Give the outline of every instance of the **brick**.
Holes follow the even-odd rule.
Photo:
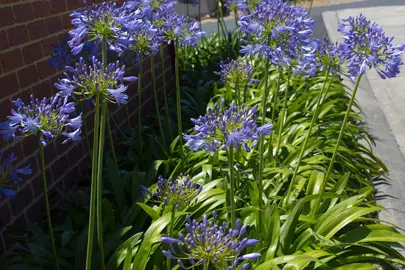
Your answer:
[[[39,144],[38,138],[35,136],[31,136],[24,138],[24,139],[21,144],[24,156],[27,157],[31,155],[38,150]],[[35,171],[34,174],[36,173]]]
[[[77,167],[78,166],[75,166],[64,176],[63,181],[64,185],[66,188],[70,188],[76,184],[80,179],[80,173]]]
[[[60,31],[63,30],[62,21],[61,16],[57,16],[55,17],[54,17],[46,19],[46,21],[47,29],[49,34],[55,33]]]
[[[25,168],[23,167],[27,167],[31,168],[32,172],[32,175],[34,175],[40,171],[40,167],[39,169],[37,162],[36,157],[35,155],[29,158],[25,158],[20,167]],[[30,136],[33,137],[35,136]],[[37,141],[36,143],[38,143]]]
[[[42,38],[48,35],[45,20],[41,20],[29,24],[28,27],[31,40],[34,40]]]
[[[0,3],[5,4],[18,2],[21,0],[1,0]]]
[[[68,29],[72,28],[71,19],[70,15],[69,14],[65,14],[63,15],[62,16],[62,25],[64,29]]]
[[[28,33],[27,26],[23,25],[8,29],[7,32],[9,41],[9,45],[12,46],[18,45],[29,41],[29,37]]]
[[[49,97],[53,95],[52,88],[49,81],[48,80],[41,83],[34,85],[32,89],[34,96],[39,97]]]
[[[50,143],[46,146],[45,147],[44,152],[45,160],[45,164],[48,165],[55,161],[55,157],[57,157],[57,153],[56,150],[55,145],[54,143]]]
[[[30,45],[28,45],[23,48],[23,52],[24,60],[25,64],[30,64],[42,58],[43,56],[41,42],[37,42]]]
[[[12,199],[11,202],[11,206],[12,214],[16,216],[20,214],[24,209],[25,207],[31,203],[33,198],[32,189],[30,185],[26,184],[22,189],[17,192],[16,198]]]
[[[56,70],[50,66],[49,60],[45,60],[43,61],[42,61],[37,64],[39,73],[39,78],[42,79],[46,78],[56,73]]]
[[[26,211],[27,221],[30,222],[36,222],[46,215],[46,209],[45,200],[44,196],[41,196],[39,200],[35,203]]]
[[[42,49],[45,57],[46,56],[51,55],[53,52],[53,45],[58,43],[58,37],[56,36],[52,36],[42,41]]]
[[[17,81],[17,76],[15,73],[11,73],[11,74],[1,77],[0,78],[1,92],[1,96],[2,98],[13,94],[17,92],[19,88],[18,79]],[[2,109],[4,108],[0,108],[1,113],[3,111]],[[2,113],[1,116],[4,116]]]
[[[68,161],[69,159],[69,164],[72,166],[77,163],[77,162],[84,154],[82,144],[75,144],[73,148],[67,153]],[[86,139],[83,139],[83,144],[86,148],[86,143],[84,140]],[[87,152],[87,148],[84,149],[86,149],[86,153]]]
[[[38,81],[39,80],[38,73],[36,65],[32,65],[30,66],[25,68],[18,72],[18,75],[21,89],[22,88],[24,88]]]
[[[61,13],[67,10],[65,1],[57,0],[50,0],[51,10],[52,8],[52,13],[57,14],[57,13]]]
[[[5,49],[9,48],[8,36],[7,35],[6,31],[2,30],[4,31],[0,31],[0,51]]]
[[[51,6],[49,2],[50,1],[37,1],[33,3],[34,12],[34,16],[37,18],[49,16],[51,13]]]
[[[23,60],[22,53],[20,49],[16,49],[0,55],[0,61],[2,62],[2,66],[5,72],[13,70],[18,68],[22,66],[23,64]]]
[[[13,6],[14,15],[16,23],[17,22],[25,22],[29,21],[33,19],[33,11],[31,3],[26,3],[22,4]]]
[[[41,195],[42,195],[44,190],[43,186],[42,173],[40,172],[33,178],[32,179],[30,185],[31,183],[32,187],[34,196],[36,198]],[[48,188],[52,184],[53,180],[53,176],[51,171],[48,167],[46,170],[46,180]],[[40,163],[39,166],[41,166]]]
[[[8,203],[5,200],[4,202],[0,207],[0,230],[1,230],[3,226],[8,224],[10,222],[11,218],[11,210]]]
[[[53,176],[53,177],[55,180],[60,178],[66,171],[66,170],[69,166],[68,160],[66,156],[61,156],[51,165],[51,169]]]
[[[11,227],[14,229],[13,232],[13,234],[18,232],[19,235],[22,235],[24,229],[26,228],[27,224],[26,219],[24,214],[23,214],[17,218],[10,226]],[[17,231],[14,231],[15,230]]]
[[[83,7],[83,1],[81,0],[71,0],[67,1],[67,6],[68,10],[71,10],[76,9],[82,7]]]
[[[2,27],[9,26],[14,24],[14,18],[12,10],[10,7],[6,7],[4,8],[0,8],[0,27]]]

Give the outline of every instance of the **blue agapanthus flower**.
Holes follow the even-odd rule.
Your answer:
[[[119,62],[108,64],[106,68],[105,66],[93,56],[92,65],[87,65],[82,57],[75,67],[66,67],[67,71],[71,74],[65,73],[65,78],[59,80],[54,86],[61,91],[56,94],[62,97],[68,97],[76,94],[80,99],[87,100],[93,100],[98,93],[102,99],[119,104],[123,104],[127,103],[128,96],[125,93],[127,86],[123,85],[124,81],[129,82],[134,82],[137,78],[133,76],[125,77],[125,65],[121,66]]]
[[[75,104],[72,102],[67,102],[66,98],[52,97],[49,99],[43,98],[42,100],[34,98],[31,94],[31,99],[29,104],[26,104],[20,99],[13,101],[14,108],[11,112],[11,116],[8,116],[8,121],[1,123],[0,134],[3,134],[3,140],[9,140],[34,135],[39,137],[42,144],[45,145],[50,141],[62,136],[64,137],[63,144],[69,141],[77,141],[81,139],[82,115],[73,118],[75,111]]]
[[[122,31],[120,23],[116,20],[124,16],[122,7],[118,7],[116,3],[112,2],[103,2],[102,4],[89,6],[86,0],[84,0],[85,8],[77,10],[71,14],[73,29],[69,33],[71,37],[69,44],[72,49],[72,53],[76,55],[82,51],[88,41],[94,41],[101,44],[101,41],[106,40],[109,46],[109,49],[115,51],[119,54],[123,53],[126,49],[125,46],[125,42],[122,42]]]
[[[251,148],[255,147],[261,136],[271,134],[273,125],[269,123],[259,127],[255,122],[257,118],[257,105],[251,109],[252,108],[246,108],[243,104],[239,110],[233,100],[230,108],[224,111],[224,100],[221,108],[216,104],[213,111],[210,107],[208,113],[208,114],[197,119],[190,119],[195,124],[194,128],[195,134],[183,136],[188,145],[193,151],[197,151],[201,149],[213,155],[217,151],[221,149],[226,150],[230,145],[236,149],[238,149],[239,144],[245,151],[249,152]]]
[[[239,31],[246,35],[247,40],[242,40],[246,45],[242,46],[241,52],[245,54],[257,54],[261,57],[265,57],[274,65],[279,66],[290,66],[292,61],[298,59],[302,47],[310,43],[314,23],[313,19],[309,18],[306,10],[298,6],[291,6],[281,0],[264,0],[262,4],[256,5],[255,10],[247,15],[241,17],[238,23],[240,26]]]
[[[13,198],[16,194],[13,189],[14,185],[22,180],[21,175],[29,175],[32,173],[32,169],[29,167],[20,168],[16,168],[13,164],[17,159],[14,153],[12,153],[8,156],[3,159],[3,154],[1,151],[0,154],[0,200],[4,196],[8,198]]]
[[[125,17],[125,19],[120,20],[121,25],[125,31],[123,37],[126,41],[128,49],[133,51],[140,55],[145,56],[152,55],[156,54],[159,50],[163,37],[161,33],[157,27],[148,20],[144,18],[140,18],[138,13],[134,12],[133,14]]]
[[[373,23],[363,15],[360,15],[356,17],[350,17],[342,20],[342,23],[338,26],[338,31],[342,33],[344,41],[340,48],[340,53],[347,60],[348,70],[348,76],[354,81],[360,74],[364,74],[368,68],[374,67],[382,79],[397,77],[400,72],[399,68],[403,63],[401,59],[401,56],[405,49],[405,43],[397,45],[392,44],[394,37],[386,37],[382,27],[375,23]]]
[[[236,61],[234,60],[228,60],[220,64],[220,71],[214,73],[220,76],[222,82],[226,85],[234,85],[238,84],[238,86],[242,89],[249,84],[258,81],[252,79],[253,70],[253,66],[246,60],[241,60]]]
[[[189,22],[189,18],[172,13],[170,17],[166,17],[164,23],[163,28],[164,34],[164,38],[169,44],[177,40],[179,41],[180,45],[196,46],[198,39],[205,36],[205,32],[201,31],[200,24],[196,21]]]
[[[156,202],[160,203],[164,203],[163,207],[168,206],[170,210],[172,206],[178,209],[182,209],[187,206],[191,203],[197,200],[196,196],[201,192],[203,186],[191,181],[190,176],[188,175],[184,177],[181,173],[179,178],[175,179],[171,177],[168,179],[159,176],[157,184],[157,189],[153,192],[149,189],[143,186],[141,186],[144,197]]]
[[[191,220],[189,216],[186,217],[186,236],[180,233],[178,238],[162,237],[161,241],[169,245],[170,250],[163,250],[163,253],[167,258],[176,260],[179,265],[184,269],[194,266],[207,265],[218,266],[219,269],[235,269],[243,262],[249,260],[255,260],[261,257],[261,253],[251,253],[242,255],[246,247],[254,245],[260,242],[255,239],[244,238],[243,236],[247,230],[247,226],[241,224],[241,220],[237,220],[235,229],[228,228],[226,221],[219,225],[216,224],[216,214],[214,210],[212,221],[205,214],[201,223],[196,220]],[[247,269],[250,264],[244,263],[239,269]]]
[[[325,36],[322,40],[313,39],[309,48],[313,49],[314,53],[316,54],[317,60],[319,63],[319,68],[321,71],[329,69],[332,74],[340,73],[340,68],[344,60],[342,56],[341,57],[340,47],[338,43],[331,43],[328,37]]]

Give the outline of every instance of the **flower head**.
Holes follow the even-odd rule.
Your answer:
[[[243,89],[247,85],[255,81],[256,80],[252,80],[253,67],[249,63],[247,60],[243,62],[244,61],[238,61],[232,60],[227,63],[222,63],[220,66],[221,71],[215,73],[221,77],[221,80],[225,85],[238,84],[239,87]]]
[[[340,52],[347,62],[348,68],[348,76],[354,81],[359,74],[364,74],[367,68],[371,68],[374,67],[382,79],[396,77],[400,72],[399,68],[403,63],[401,59],[401,56],[405,49],[405,43],[397,45],[392,44],[394,37],[386,37],[384,32],[381,26],[368,20],[363,14],[356,17],[350,17],[342,20],[342,22],[339,26],[338,31],[342,33],[344,41],[340,48]]]
[[[249,41],[243,40],[246,45],[242,47],[241,52],[247,54],[257,54],[261,57],[266,57],[273,65],[290,66],[292,60],[297,59],[301,48],[309,43],[314,22],[308,15],[306,10],[298,6],[291,6],[281,0],[263,0],[264,3],[255,7],[254,11],[246,15],[241,17],[240,21],[238,22],[240,26],[239,30],[248,37]]]
[[[155,201],[159,202],[163,202],[165,206],[175,207],[177,209],[181,209],[189,205],[192,201],[196,201],[196,197],[201,191],[203,186],[200,186],[191,181],[189,174],[185,177],[180,173],[180,177],[174,180],[172,178],[166,179],[161,176],[159,176],[157,184],[157,190],[153,193],[147,188],[141,185],[144,197],[148,197]]]
[[[73,118],[75,107],[73,102],[67,102],[67,99],[57,97],[53,97],[49,99],[43,98],[42,100],[36,99],[31,95],[31,102],[26,105],[20,98],[12,102],[15,107],[11,112],[12,116],[8,116],[8,121],[2,123],[0,132],[3,136],[4,140],[9,140],[32,135],[39,136],[42,144],[46,145],[48,141],[55,139],[62,135],[66,139],[61,143],[65,143],[71,140],[75,141],[80,140],[82,121],[81,115]]]
[[[88,41],[95,41],[100,44],[104,39],[109,45],[110,49],[115,51],[120,54],[126,49],[123,43],[121,43],[121,36],[122,32],[121,27],[117,20],[123,16],[123,9],[113,2],[105,2],[99,5],[95,5],[89,6],[86,0],[84,0],[85,8],[77,10],[71,14],[73,29],[69,33],[71,37],[69,44],[72,49],[72,53],[76,55],[80,53]]]
[[[7,157],[3,159],[3,154],[4,153],[0,152],[0,161],[2,161],[0,164],[0,200],[3,196],[11,198],[15,196],[15,193],[12,188],[18,182],[22,180],[21,175],[30,175],[32,172],[31,168],[27,167],[23,168],[16,168],[12,163],[17,160],[14,153],[12,153]]]
[[[195,125],[194,130],[197,134],[189,135],[184,135],[184,139],[188,142],[188,146],[195,151],[202,149],[208,152],[212,155],[219,149],[226,150],[230,145],[236,149],[237,149],[240,144],[244,150],[249,152],[251,148],[255,146],[259,140],[261,135],[266,135],[271,134],[272,124],[269,123],[259,127],[255,122],[257,118],[257,105],[253,108],[245,108],[243,104],[239,110],[233,101],[230,108],[226,110],[223,109],[224,105],[224,100],[221,108],[216,104],[213,111],[210,107],[207,115],[202,116],[198,119],[191,119]]]
[[[171,16],[166,18],[163,26],[164,32],[164,39],[170,43],[174,41],[178,40],[181,45],[193,46],[197,45],[198,38],[201,38],[205,36],[205,32],[201,31],[200,24],[196,21],[189,22],[189,18],[175,14],[166,14]]]
[[[241,227],[241,220],[237,220],[235,229],[228,228],[227,222],[217,225],[216,222],[216,214],[214,211],[213,218],[210,222],[205,214],[201,223],[196,220],[192,220],[187,215],[185,228],[187,234],[184,236],[180,233],[178,238],[162,237],[162,241],[169,245],[170,251],[164,250],[163,254],[170,259],[176,259],[179,265],[184,268],[185,263],[195,266],[204,265],[231,265],[226,269],[236,269],[238,265],[241,261],[258,259],[261,255],[258,253],[253,253],[241,255],[244,250],[247,246],[257,244],[259,241],[255,239],[242,238],[247,229],[246,225]],[[248,266],[243,266],[245,270]]]
[[[68,44],[68,40],[64,39],[61,43],[52,44],[53,50],[53,52],[49,61],[50,66],[53,68],[58,69],[62,69],[66,66],[71,65],[78,61],[80,59],[76,55],[72,54],[71,50]]]
[[[66,67],[71,74],[65,73],[65,78],[59,80],[54,86],[61,91],[56,94],[62,97],[67,97],[75,94],[86,100],[90,100],[94,98],[97,93],[101,98],[117,104],[126,104],[128,97],[125,93],[128,87],[123,85],[124,81],[132,82],[136,80],[136,77],[124,77],[125,71],[125,65],[121,66],[119,62],[108,64],[106,68],[105,66],[93,56],[92,65],[87,65],[82,57],[75,67]]]
[[[340,72],[340,67],[343,62],[343,58],[341,56],[340,47],[338,43],[331,43],[329,39],[326,36],[321,40],[314,39],[311,44],[314,51],[318,60],[319,64],[321,70],[326,70],[329,68],[333,74]]]

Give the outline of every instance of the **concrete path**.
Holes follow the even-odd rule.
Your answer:
[[[405,229],[405,161],[404,157],[405,153],[405,67],[401,67],[402,74],[397,78],[386,80],[382,80],[374,70],[368,71],[364,79],[361,83],[360,88],[356,97],[359,104],[373,135],[377,138],[377,146],[373,149],[375,154],[386,164],[389,170],[388,180],[387,184],[377,185],[378,197],[378,202],[389,210],[380,213],[380,218],[393,223],[401,228]],[[324,23],[325,31],[332,41],[341,41],[341,35],[336,30],[339,21],[343,18],[363,14],[369,19],[381,25],[384,29],[388,36],[395,36],[394,43],[405,43],[405,1],[401,1],[401,5],[397,5],[347,9],[341,9],[334,11],[321,12]],[[372,1],[362,2],[363,3],[371,3]],[[350,81],[346,83],[350,86]]]

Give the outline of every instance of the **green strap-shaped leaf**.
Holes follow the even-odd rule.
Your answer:
[[[154,209],[147,205],[143,203],[139,202],[136,204],[138,205],[151,217],[153,221],[158,220],[156,219],[160,218],[160,216]]]
[[[280,216],[278,208],[279,207],[275,204],[272,208],[270,221],[268,225],[268,230],[269,232],[268,239],[272,239],[268,248],[265,256],[265,260],[268,260],[273,259],[279,243],[280,233]]]
[[[283,225],[281,229],[280,241],[281,243],[282,249],[284,254],[290,254],[290,248],[293,240],[295,236],[295,230],[297,226],[299,218],[302,208],[303,204],[299,201],[289,213],[287,219]]]

